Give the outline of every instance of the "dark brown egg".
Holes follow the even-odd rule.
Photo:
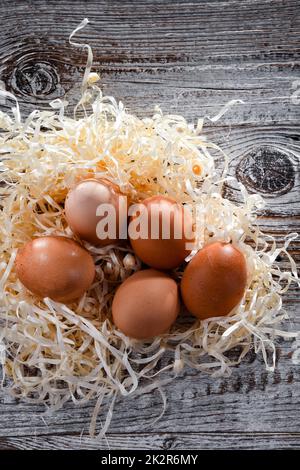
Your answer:
[[[138,339],[145,339],[160,335],[166,332],[174,322],[179,312],[180,305],[177,284],[171,277],[164,273],[153,269],[147,269],[135,273],[122,283],[118,289],[113,300],[112,309],[113,320],[116,326],[125,334],[130,337]]]
[[[90,288],[95,276],[95,268],[93,259],[89,253],[76,242],[64,237],[46,236],[37,238],[26,244],[23,248],[19,249],[15,263],[17,276],[25,287],[40,298],[48,297],[59,302],[67,303],[75,300],[79,298]]]
[[[170,198],[162,196],[156,196],[145,199],[140,205],[140,213],[131,217],[129,234],[132,247],[134,251],[143,262],[151,267],[158,269],[172,269],[180,265],[191,251],[191,247],[193,240],[193,225],[191,213],[180,204]],[[141,231],[137,235],[133,235],[133,229],[140,218],[141,222]]]
[[[80,182],[72,189],[68,193],[65,203],[65,213],[67,221],[73,232],[80,238],[98,246],[104,246],[117,243],[120,239],[120,231],[123,235],[123,239],[127,237],[127,202],[126,197],[120,193],[119,187],[105,179],[88,179]],[[100,207],[104,208],[102,214],[97,215],[97,211]]]
[[[194,256],[185,269],[181,283],[181,290],[183,302],[187,308],[192,314],[201,319],[212,317],[224,316],[230,313],[235,306],[241,301],[245,291],[247,279],[247,268],[244,256],[241,252],[230,244],[217,242],[206,246],[202,249]]]

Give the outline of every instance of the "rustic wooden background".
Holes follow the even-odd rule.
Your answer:
[[[299,64],[299,19],[300,1],[294,0],[164,1],[160,0],[124,1],[102,1],[44,0],[32,1],[0,0],[0,79],[8,90],[17,96],[25,114],[36,107],[46,109],[52,99],[66,95],[71,103],[75,103],[87,55],[68,45],[68,35],[85,16],[92,22],[76,38],[90,43],[94,50],[95,69],[101,73],[104,90],[122,100],[130,110],[142,117],[151,113],[154,104],[159,104],[165,112],[180,113],[193,120],[200,116],[214,114],[229,100],[236,98],[244,100],[245,104],[236,106],[215,125],[207,125],[206,133],[232,155],[230,171],[244,181],[249,189],[266,195],[267,209],[261,213],[261,225],[281,241],[287,232],[300,230],[299,164],[292,152],[299,151],[300,85]],[[137,449],[276,448],[281,449],[300,448],[300,406],[299,367],[291,362],[292,353],[300,345],[293,341],[279,341],[277,370],[268,374],[260,357],[250,354],[229,378],[214,379],[190,370],[185,370],[177,381],[166,387],[168,406],[165,416],[152,427],[149,423],[161,412],[160,394],[150,393],[145,396],[117,403],[114,417],[106,440],[97,441],[86,437],[93,404],[79,408],[69,405],[54,415],[45,415],[43,407],[17,402],[2,393],[0,400],[0,449],[76,449],[80,448],[99,449]],[[293,288],[284,299],[291,316],[290,326],[300,329],[299,293]],[[300,241],[291,244],[290,252],[300,261]],[[227,188],[229,197],[237,198],[236,188]],[[1,110],[8,108],[6,103],[2,102]]]

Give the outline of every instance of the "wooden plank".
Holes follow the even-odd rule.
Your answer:
[[[286,122],[288,126],[298,122],[299,107],[292,97],[297,91],[297,83],[299,72],[299,45],[298,38],[299,26],[298,1],[256,1],[250,0],[222,2],[181,2],[133,1],[116,2],[92,1],[82,4],[65,1],[59,3],[39,1],[32,2],[19,1],[16,6],[7,1],[2,2],[2,18],[0,60],[0,76],[10,90],[16,93],[27,112],[37,106],[44,108],[49,101],[66,93],[72,105],[78,97],[78,83],[86,57],[82,50],[78,50],[70,46],[67,41],[69,34],[85,16],[90,17],[91,23],[86,29],[78,34],[78,41],[88,41],[94,49],[95,68],[101,72],[105,91],[123,100],[128,107],[136,113],[144,115],[152,112],[154,104],[160,104],[165,111],[180,112],[190,119],[207,114],[214,114],[222,104],[233,98],[243,98],[247,104],[238,106],[224,118],[224,124],[263,123]]]
[[[0,440],[0,450],[8,449],[13,450],[29,450],[33,449],[38,450],[66,450],[70,449],[85,450],[115,450],[113,449],[132,450],[161,450],[165,451],[174,450],[183,450],[190,449],[194,450],[219,449],[227,449],[266,450],[275,448],[279,450],[295,450],[300,448],[300,433],[206,433],[164,433],[160,434],[148,433],[108,434],[105,439],[98,440],[89,438],[85,436],[72,436],[68,435],[62,436],[37,436],[2,438]]]

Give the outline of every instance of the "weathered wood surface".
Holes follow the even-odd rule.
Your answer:
[[[214,433],[207,432],[203,433],[164,433],[160,434],[154,433],[137,433],[109,434],[106,440],[99,441],[95,439],[90,439],[86,437],[79,438],[75,436],[63,436],[59,437],[59,441],[56,436],[19,437],[7,438],[0,441],[0,450],[4,449],[39,450],[56,450],[59,442],[59,449],[66,450],[70,449],[85,450],[96,450],[125,449],[136,450],[140,449],[147,450],[192,450],[201,448],[202,450],[209,449],[228,449],[241,448],[249,450],[291,449],[299,449],[299,433],[293,433]]]
[[[299,160],[294,153],[300,151],[299,138],[300,97],[299,56],[300,5],[298,0],[249,1],[94,1],[76,2],[64,1],[0,1],[0,79],[8,90],[17,95],[25,114],[37,107],[45,109],[53,98],[65,96],[72,105],[78,97],[79,87],[86,55],[68,44],[68,35],[85,16],[92,22],[76,39],[92,44],[96,70],[101,72],[104,91],[122,100],[130,110],[141,116],[150,115],[155,104],[159,104],[165,112],[180,113],[192,120],[205,115],[212,116],[229,100],[239,98],[246,103],[234,106],[215,126],[207,121],[206,134],[231,154],[230,171],[244,181],[250,190],[261,192],[266,198],[267,206],[261,213],[261,225],[281,241],[288,232],[300,230],[300,203]],[[178,379],[165,387],[168,398],[168,407],[163,418],[154,425],[150,424],[161,411],[161,398],[155,392],[117,404],[108,437],[100,441],[90,440],[87,435],[93,403],[77,409],[71,403],[54,415],[45,415],[43,407],[24,403],[3,395],[0,399],[0,449],[81,448],[101,449],[114,448],[174,449],[227,448],[300,448],[300,402],[299,365],[293,364],[291,358],[293,352],[298,346],[295,341],[280,341],[278,345],[278,364],[275,373],[267,373],[260,357],[250,354],[229,378],[214,379],[187,369]],[[292,317],[289,327],[300,328],[299,292],[293,287],[284,302]],[[299,263],[300,259],[299,241],[294,241],[289,249]],[[239,199],[235,187],[227,189],[229,198]],[[1,102],[1,110],[8,109],[8,103]]]

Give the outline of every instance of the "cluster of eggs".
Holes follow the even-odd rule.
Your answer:
[[[154,196],[141,201],[148,218],[147,237],[129,235],[131,246],[135,253],[147,267],[131,275],[120,285],[115,294],[112,305],[112,317],[115,325],[127,336],[138,339],[147,339],[167,332],[178,316],[180,309],[180,297],[189,312],[200,319],[226,315],[240,302],[245,292],[247,277],[247,266],[243,254],[231,244],[218,242],[209,244],[197,252],[185,267],[179,290],[177,283],[168,272],[182,264],[190,251],[187,248],[193,228],[192,214],[184,217],[185,229],[180,237],[175,237],[176,225],[183,221],[183,206],[170,198],[162,196]],[[32,240],[19,249],[16,260],[16,272],[19,279],[26,288],[40,298],[48,297],[59,302],[68,303],[79,299],[93,284],[95,277],[95,267],[93,259],[89,252],[71,238],[55,236],[44,236]],[[65,203],[65,217],[74,234],[93,245],[103,246],[122,242],[118,235],[123,229],[118,225],[123,223],[127,234],[127,209],[120,201],[124,196],[116,185],[105,179],[97,180],[91,179],[82,181],[69,191]],[[98,236],[97,227],[99,220],[97,209],[102,204],[109,204],[115,208],[117,230],[112,237],[103,238]],[[152,214],[158,214],[159,230],[157,237],[152,236]],[[168,238],[162,237],[161,228],[165,222],[170,225]],[[130,220],[134,222],[136,215],[132,215]],[[125,216],[119,213],[126,210]]]

